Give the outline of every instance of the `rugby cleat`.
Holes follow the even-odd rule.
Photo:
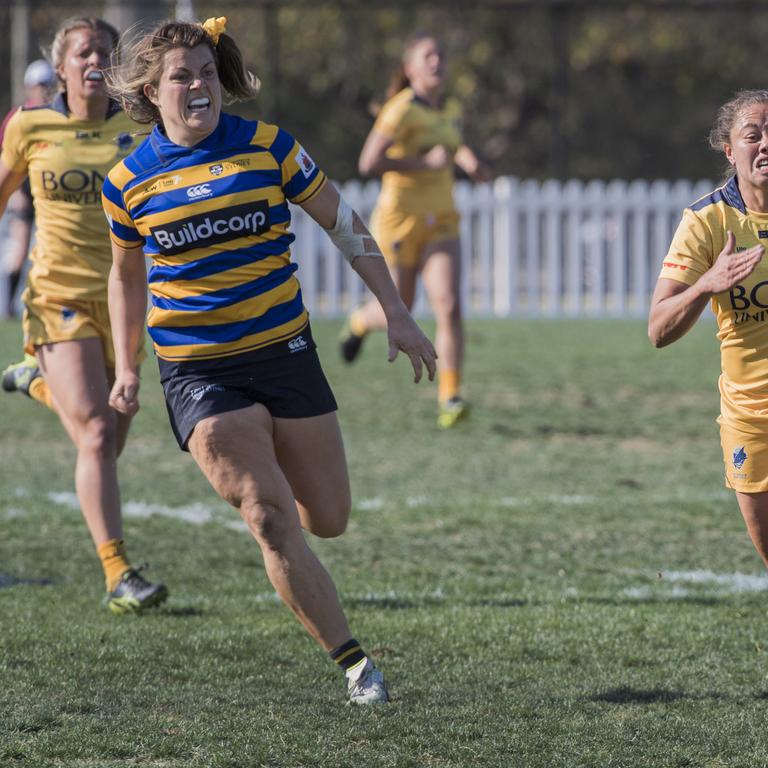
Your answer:
[[[364,667],[358,674],[354,674],[347,677],[349,703],[362,705],[379,704],[390,702],[387,686],[382,673],[373,664],[370,659],[366,659]]]
[[[440,404],[437,422],[438,427],[442,429],[448,429],[456,425],[457,422],[465,418],[469,415],[469,404],[460,397],[456,396]]]
[[[110,610],[116,614],[139,613],[145,609],[159,605],[167,599],[169,590],[162,584],[154,584],[146,580],[140,573],[148,566],[143,565],[136,569],[131,568],[123,573],[120,580],[114,590],[108,593],[105,601]]]
[[[366,335],[360,336],[352,332],[348,319],[342,330],[339,341],[340,347],[340,352],[342,359],[347,363],[353,363],[359,355]]]
[[[25,354],[24,359],[20,362],[8,366],[2,373],[2,389],[7,392],[19,391],[28,396],[30,396],[29,388],[33,380],[41,375],[37,360],[33,355]]]

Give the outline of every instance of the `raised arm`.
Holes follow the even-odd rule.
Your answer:
[[[705,272],[697,282],[690,286],[679,281],[663,278],[658,280],[651,302],[649,317],[648,334],[653,345],[658,348],[666,346],[681,338],[695,323],[713,295],[729,290],[753,271],[762,257],[764,250],[763,245],[757,245],[745,251],[735,252],[735,236],[729,230],[725,246],[710,269]]]
[[[139,373],[136,358],[142,340],[147,306],[147,279],[144,255],[141,247],[126,249],[112,242],[113,262],[108,281],[108,303],[116,360],[115,381],[110,394],[109,404],[120,413],[133,414],[138,410]]]
[[[393,361],[400,350],[409,355],[414,371],[414,379],[417,383],[422,377],[422,363],[427,367],[429,379],[433,380],[436,367],[436,354],[433,346],[416,324],[401,299],[389,273],[379,247],[358,215],[345,203],[332,183],[326,182],[322,189],[302,207],[329,235],[336,245],[380,303],[387,319],[389,343],[389,362]]]

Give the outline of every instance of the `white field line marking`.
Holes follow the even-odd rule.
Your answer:
[[[623,594],[629,597],[642,599],[657,595],[668,597],[685,597],[691,595],[704,595],[708,594],[727,595],[768,591],[768,574],[749,574],[737,572],[727,573],[717,573],[710,570],[694,570],[690,571],[661,571],[661,578],[652,587],[648,585],[627,588],[623,590]],[[686,587],[685,585],[703,585],[711,588],[704,592]],[[672,585],[671,589],[666,587],[665,583]]]

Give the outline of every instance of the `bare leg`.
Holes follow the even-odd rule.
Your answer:
[[[768,492],[750,494],[746,493],[736,492],[737,501],[748,530],[749,535],[757,551],[764,563],[768,568]]]
[[[428,247],[422,273],[425,288],[436,319],[435,347],[438,354],[438,370],[446,370],[461,371],[464,353],[464,343],[463,324],[460,291],[460,253],[458,239],[433,244]]]
[[[273,420],[265,407],[257,405],[207,418],[198,423],[189,442],[190,452],[211,484],[221,497],[238,509],[260,547],[269,579],[279,595],[314,639],[328,652],[350,639],[350,632],[333,583],[328,573],[308,546],[304,538],[292,490],[278,462],[273,441]]]
[[[93,541],[97,546],[111,539],[123,539],[116,461],[117,457],[117,420],[115,412],[108,406],[108,390],[103,353],[100,340],[94,338],[45,345],[37,349],[37,357],[56,404],[57,411],[77,450],[75,481],[79,502]]]
[[[351,495],[344,447],[336,413],[329,413],[317,417],[298,419],[274,418],[274,441],[277,458],[294,495],[303,528],[317,536],[327,538],[339,536],[346,530],[351,506]]]

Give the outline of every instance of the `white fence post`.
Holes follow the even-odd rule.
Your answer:
[[[526,317],[639,316],[645,314],[659,268],[683,209],[716,187],[709,181],[632,181],[590,182],[549,180],[542,183],[509,177],[484,185],[456,184],[455,201],[461,216],[460,232],[462,267],[461,295],[466,316]],[[292,206],[293,230],[297,236],[292,248],[307,307],[317,316],[340,317],[366,298],[364,286],[316,224],[300,209]],[[379,183],[350,181],[340,188],[350,205],[368,222],[379,190]],[[421,289],[414,308],[417,313],[429,311]]]

